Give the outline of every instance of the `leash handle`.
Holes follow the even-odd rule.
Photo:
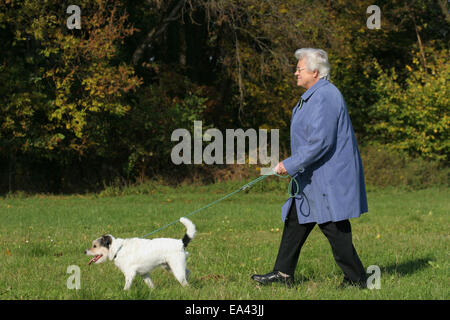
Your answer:
[[[294,178],[300,173],[304,171],[302,170],[301,170],[298,172],[293,176],[292,176],[288,186],[288,195],[290,198],[294,198],[299,195],[300,191],[298,181]],[[276,176],[284,179],[289,177],[289,175],[284,176],[279,174],[275,172],[274,168],[272,168],[272,172],[266,175],[268,176],[272,175],[276,175]],[[296,187],[296,191],[293,195],[292,190],[292,185],[295,184]]]

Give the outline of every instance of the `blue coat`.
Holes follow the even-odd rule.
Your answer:
[[[338,221],[358,217],[368,209],[362,163],[356,139],[343,96],[337,88],[327,80],[321,79],[302,95],[303,103],[301,109],[298,108],[299,104],[294,107],[292,115],[290,132],[291,140],[291,156],[282,161],[289,175],[294,176],[299,186],[299,193],[295,200],[299,223],[315,222],[319,224],[331,221]],[[282,207],[282,219],[284,222],[295,198],[289,198]],[[294,183],[292,192],[297,191]]]

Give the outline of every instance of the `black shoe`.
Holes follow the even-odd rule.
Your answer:
[[[352,281],[345,277],[344,278],[344,279],[340,285],[339,286],[340,289],[348,288],[350,287],[354,287],[362,289],[367,289],[367,284],[365,278],[364,280],[356,281]]]
[[[292,286],[294,281],[294,277],[289,275],[285,276],[281,274],[282,273],[278,271],[274,271],[263,275],[253,275],[251,278],[261,284],[266,285],[275,282],[280,282],[288,286]]]

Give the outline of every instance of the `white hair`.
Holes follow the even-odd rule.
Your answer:
[[[302,48],[295,51],[295,57],[299,60],[306,59],[306,66],[309,71],[313,71],[318,70],[319,78],[323,78],[329,81],[330,77],[330,71],[331,67],[328,61],[328,56],[326,52],[322,49],[308,48]]]

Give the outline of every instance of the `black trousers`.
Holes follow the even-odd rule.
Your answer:
[[[357,282],[366,280],[366,273],[354,247],[352,241],[351,226],[349,220],[334,222],[330,222],[319,224],[319,227],[330,243],[335,261],[344,273],[344,279]],[[316,223],[299,224],[295,205],[293,203],[286,219],[280,246],[274,268],[274,271],[280,271],[289,275],[293,276],[297,265],[301,249],[311,231],[312,231]]]

